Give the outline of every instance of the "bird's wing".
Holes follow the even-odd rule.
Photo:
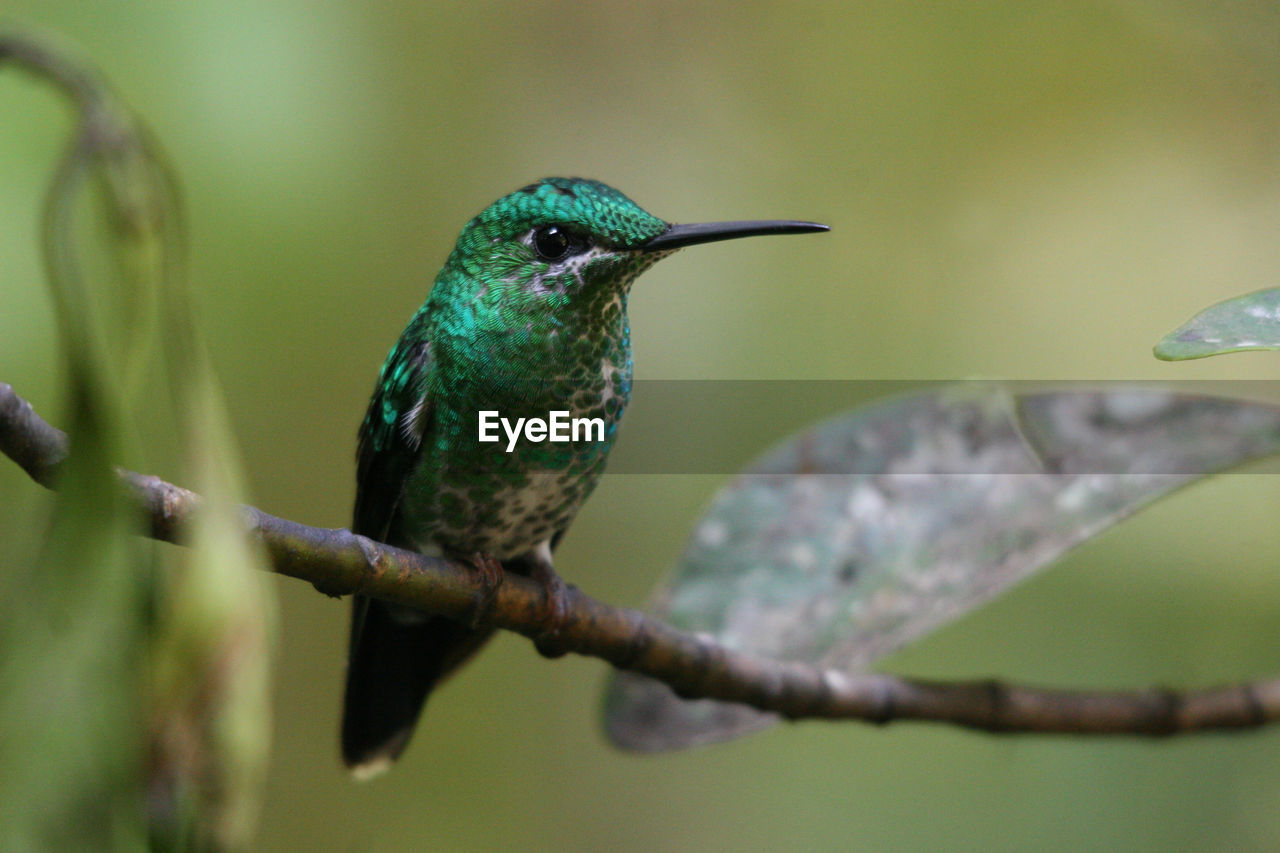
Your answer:
[[[369,775],[387,767],[405,748],[431,687],[484,643],[493,630],[472,628],[439,616],[429,616],[357,594],[353,598],[353,613],[341,739],[344,760],[359,776]],[[359,433],[357,456],[357,492],[352,531],[398,547],[415,548],[399,529],[399,508],[406,484],[416,465],[424,442],[431,443],[432,404],[430,389],[435,363],[425,327],[425,313],[420,311],[387,359]]]
[[[354,595],[341,740],[344,760],[357,774],[370,774],[386,767],[405,748],[428,691],[446,666],[453,650],[468,639],[477,646],[485,635],[473,640],[465,626],[358,595]],[[414,548],[397,529],[399,505],[431,424],[430,386],[435,363],[425,327],[425,312],[419,312],[386,360],[359,432],[357,452],[357,489],[352,532],[400,547]]]
[[[352,531],[389,544],[405,547],[411,543],[394,541],[394,521],[407,479],[414,467],[431,420],[429,388],[434,365],[430,343],[425,334],[425,312],[418,312],[386,361],[359,433],[357,453],[357,488]]]

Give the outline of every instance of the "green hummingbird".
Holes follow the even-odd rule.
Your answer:
[[[675,225],[651,215],[617,190],[595,180],[548,177],[497,200],[465,226],[431,290],[384,363],[359,434],[354,532],[403,549],[472,562],[490,593],[506,571],[530,576],[547,586],[554,616],[563,612],[563,585],[552,569],[552,552],[601,476],[631,389],[633,367],[626,299],[634,279],[657,261],[684,246],[749,236],[824,231],[828,226],[803,221],[757,221]],[[430,689],[486,642],[493,630],[355,595],[341,737],[343,760],[359,779],[388,768],[406,747]],[[562,429],[562,442],[544,425],[555,412],[585,425],[581,432]],[[499,417],[506,433],[483,441],[486,412],[491,428]]]

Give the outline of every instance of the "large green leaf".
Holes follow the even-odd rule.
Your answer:
[[[720,492],[697,525],[672,576],[658,589],[651,612],[682,630],[707,633],[728,647],[766,657],[855,672],[965,613],[1156,498],[1209,473],[1280,450],[1280,409],[1266,405],[1153,391],[1012,393],[999,387],[975,384],[880,401],[822,423],[768,453]],[[612,740],[628,749],[659,750],[727,739],[769,725],[775,718],[746,707],[705,700],[681,701],[667,686],[631,673],[617,673],[607,693],[606,727]]]
[[[1263,290],[1226,300],[1203,310],[1183,325],[1163,338],[1155,347],[1155,356],[1163,360],[1188,360],[1235,352],[1254,350],[1271,350],[1280,348],[1280,288]]]

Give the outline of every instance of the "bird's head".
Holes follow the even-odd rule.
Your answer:
[[[527,310],[542,314],[593,313],[600,306],[617,304],[640,273],[674,250],[690,244],[755,235],[826,230],[826,226],[806,222],[776,221],[672,225],[649,213],[619,191],[598,181],[578,178],[545,178],[495,201],[465,226],[436,286],[449,288],[442,296],[482,312],[510,318]]]

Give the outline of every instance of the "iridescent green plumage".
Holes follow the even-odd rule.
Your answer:
[[[547,178],[500,199],[466,225],[428,297],[388,357],[360,432],[355,532],[402,547],[454,557],[484,554],[501,561],[506,569],[551,578],[550,553],[602,473],[632,386],[632,359],[626,305],[631,284],[640,273],[679,246],[738,236],[825,230],[811,223],[779,222],[670,226],[605,184],[581,179]],[[343,759],[359,773],[370,773],[388,765],[404,748],[430,686],[482,644],[489,632],[357,596],[343,722]],[[479,412],[495,411],[511,421],[567,410],[572,418],[600,418],[604,439],[559,443],[521,439],[514,447],[478,441]]]

